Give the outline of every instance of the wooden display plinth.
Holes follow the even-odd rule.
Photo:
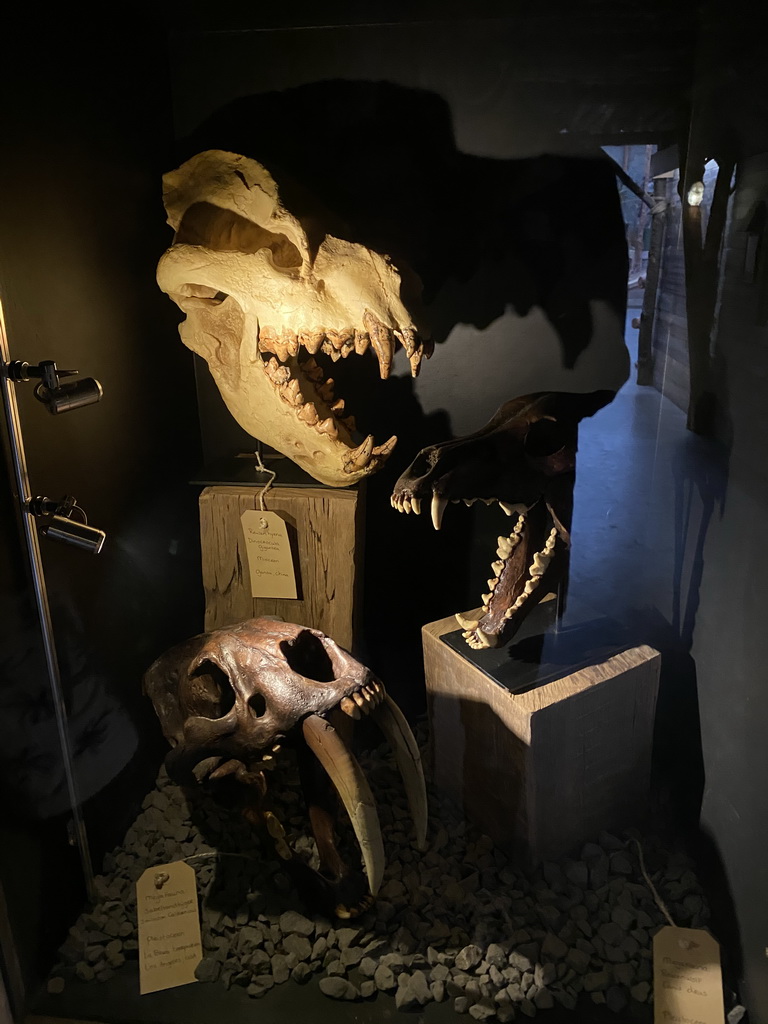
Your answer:
[[[626,827],[641,817],[648,800],[654,719],[661,656],[649,646],[633,646],[596,663],[572,670],[566,667],[561,678],[544,677],[543,682],[514,693],[440,638],[457,630],[452,616],[422,627],[430,733],[430,752],[434,782],[461,806],[467,817],[510,854],[532,863],[560,857],[604,830]],[[531,674],[529,661],[520,670]]]
[[[252,596],[248,561],[241,521],[242,512],[259,508],[260,487],[236,486],[211,486],[204,489],[199,498],[202,554],[202,572],[205,595],[205,629],[210,630],[261,615],[277,615],[286,620],[322,630],[347,649],[353,648],[356,596],[361,580],[362,554],[362,498],[359,490],[315,487],[292,487],[276,485],[266,493],[266,508],[279,514],[288,524],[299,588],[299,599],[256,598]]]

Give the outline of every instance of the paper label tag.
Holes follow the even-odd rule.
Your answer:
[[[180,861],[148,868],[136,882],[140,977],[140,994],[144,994],[187,984],[196,981],[195,970],[202,957],[202,951],[195,872],[191,865]]]
[[[255,597],[297,599],[296,579],[286,522],[274,511],[247,510],[240,517],[246,545],[251,584],[251,595]]]
[[[719,946],[710,934],[699,929],[665,926],[653,938],[654,980],[654,1024],[723,1024],[724,1008]]]

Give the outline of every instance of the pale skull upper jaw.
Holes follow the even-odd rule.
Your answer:
[[[322,349],[333,361],[373,349],[383,379],[389,375],[396,345],[404,347],[414,376],[418,374],[422,358],[431,354],[401,296],[402,283],[399,271],[386,256],[326,231],[314,254],[302,222],[282,205],[276,183],[266,169],[251,159],[221,151],[206,151],[165,177],[165,201],[169,222],[177,232],[176,242],[159,261],[158,283],[188,316],[180,330],[184,343],[206,360],[229,411],[248,433],[282,452],[327,486],[349,486],[377,469],[394,449],[395,437],[377,447],[369,436],[353,442],[350,428],[335,408],[322,408],[313,400],[303,378],[300,347],[313,354]],[[271,352],[291,377],[283,382],[267,370]]]

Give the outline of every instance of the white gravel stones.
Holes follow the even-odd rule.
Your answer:
[[[342,978],[330,977],[322,978],[319,984],[320,991],[325,995],[331,998],[342,1000],[354,1000],[360,998],[360,992],[352,983]]]
[[[392,998],[399,1009],[415,1012],[433,1002],[448,1001],[458,1013],[503,1024],[559,1006],[571,1012],[585,998],[605,1004],[621,1019],[630,999],[642,1004],[651,998],[651,936],[665,922],[640,873],[633,842],[605,833],[583,847],[578,858],[543,865],[537,872],[523,873],[460,816],[448,800],[431,790],[432,827],[429,850],[420,853],[411,844],[405,795],[397,788],[383,789],[376,781],[397,778],[382,748],[363,758],[378,803],[385,841],[387,869],[379,897],[371,910],[355,921],[331,921],[300,912],[302,905],[278,862],[261,856],[248,825],[203,795],[193,820],[181,791],[162,774],[120,849],[105,857],[105,873],[97,879],[98,903],[71,928],[48,988],[54,998],[58,985],[109,979],[126,959],[137,959],[135,881],[146,867],[186,858],[197,872],[204,955],[196,976],[211,984],[243,987],[252,998],[269,997],[271,989],[287,984],[311,984],[320,995],[339,1000]],[[646,838],[642,841],[647,869],[678,924],[699,927],[707,921],[707,906],[687,860]],[[271,779],[276,810],[296,849],[317,860],[298,798],[297,776],[289,764],[285,774]],[[359,856],[348,834],[345,855]]]

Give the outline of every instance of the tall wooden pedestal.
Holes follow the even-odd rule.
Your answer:
[[[440,638],[457,630],[452,616],[422,627],[434,782],[462,806],[465,815],[508,852],[531,862],[560,857],[605,829],[624,828],[641,817],[648,800],[654,718],[661,655],[648,646],[635,646],[593,664],[571,670],[520,692],[513,692]]]
[[[244,511],[259,508],[258,498],[261,488],[242,486],[213,486],[203,489],[199,500],[202,550],[202,570],[206,609],[205,629],[212,629],[261,615],[277,615],[286,620],[322,630],[348,650],[354,645],[356,599],[361,583],[363,531],[361,492],[357,489],[301,488],[276,485],[267,492],[266,503],[268,509],[281,515],[288,525],[299,586],[299,599],[253,598],[241,519]]]

